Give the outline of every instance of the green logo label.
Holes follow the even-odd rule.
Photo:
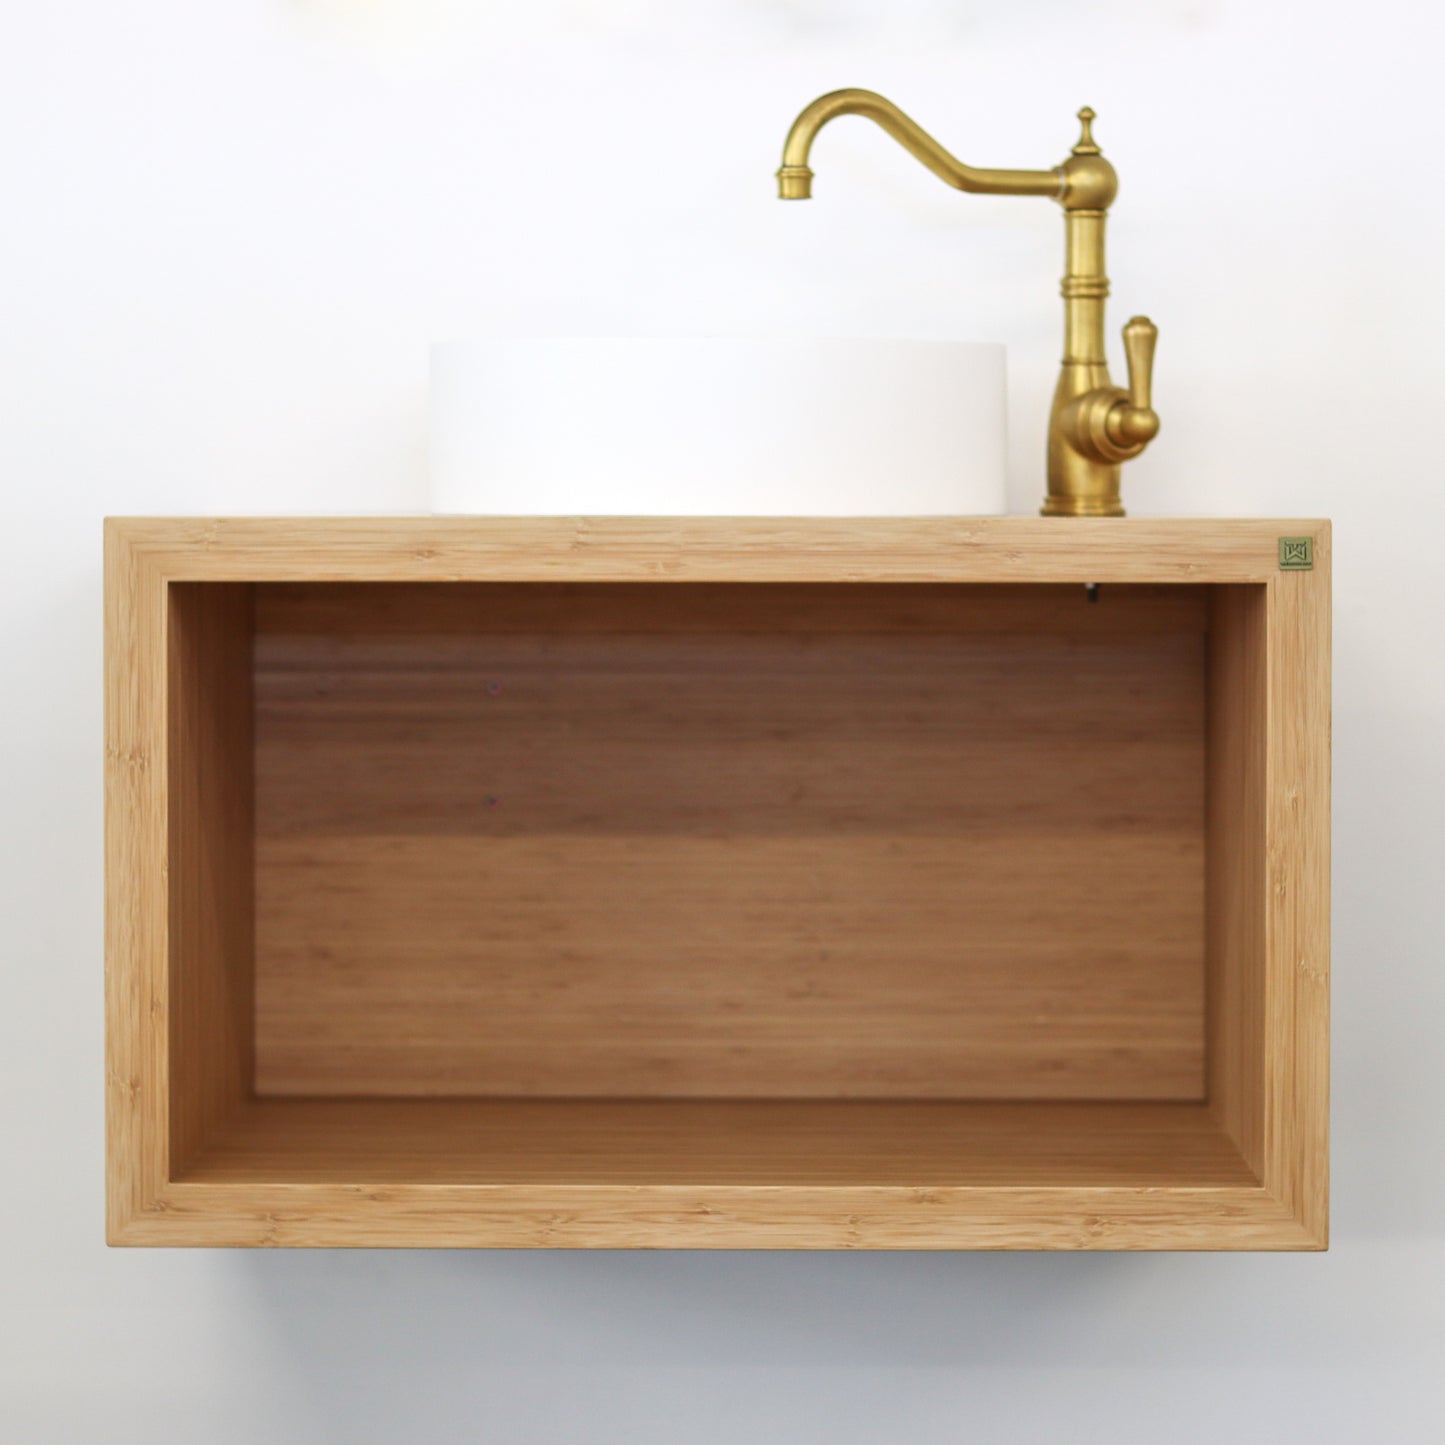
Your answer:
[[[1278,544],[1279,566],[1281,570],[1308,570],[1313,568],[1313,540],[1309,537],[1281,537]]]

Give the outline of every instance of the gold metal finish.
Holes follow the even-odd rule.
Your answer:
[[[1059,171],[978,170],[956,159],[894,104],[876,93],[859,89],[844,89],[821,96],[800,113],[787,138],[779,171],[780,195],[785,199],[804,199],[810,197],[812,175],[808,162],[812,141],[823,125],[840,115],[854,114],[869,117],[949,185],[968,192],[1059,197],[1063,181]]]
[[[1153,360],[1158,329],[1145,317],[1134,317],[1123,330],[1130,385],[1127,391],[1114,385],[1109,375],[1104,342],[1104,305],[1110,289],[1105,268],[1105,220],[1117,190],[1117,176],[1092,136],[1093,111],[1086,106],[1078,114],[1082,131],[1068,158],[1057,168],[1034,171],[973,168],[961,162],[886,98],[863,89],[844,89],[819,97],[801,112],[789,132],[777,176],[781,199],[809,199],[814,174],[809,164],[811,146],[822,125],[841,115],[862,115],[874,121],[951,187],[975,193],[1052,197],[1063,207],[1066,224],[1066,267],[1061,289],[1065,305],[1064,356],[1053,403],[1048,434],[1048,492],[1041,511],[1046,515],[1123,516],[1119,487],[1121,463],[1139,454],[1157,434],[1160,423],[1151,401]]]

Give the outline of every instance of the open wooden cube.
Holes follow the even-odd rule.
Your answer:
[[[107,525],[109,1237],[128,1244],[1031,1248],[1317,1248],[1325,1245],[1327,1132],[1328,525],[1315,522],[448,520],[113,521]]]

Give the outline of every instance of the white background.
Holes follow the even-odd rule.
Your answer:
[[[1445,120],[1434,4],[1318,0],[529,0],[8,0],[0,27],[0,743],[0,1437],[9,1442],[525,1442],[1413,1441],[1442,1439],[1445,1308],[1442,865],[1445,368]],[[1112,228],[1113,326],[1144,310],[1161,325],[1156,397],[1165,431],[1125,480],[1134,514],[1334,516],[1336,545],[1334,1249],[1326,1256],[886,1256],[107,1251],[102,1244],[100,522],[103,513],[412,510],[424,506],[426,342],[477,330],[806,330],[1001,339],[1010,345],[1012,507],[1032,511],[1042,491],[1042,436],[1060,340],[1061,217],[1047,203],[951,193],[864,121],[839,122],[818,143],[816,201],[780,206],[770,177],[788,121],[816,93],[848,83],[882,89],[973,164],[1041,166],[1063,159],[1084,101],[1123,180]]]

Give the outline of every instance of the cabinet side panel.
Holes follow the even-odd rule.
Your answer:
[[[1219,585],[1212,590],[1208,655],[1207,791],[1207,1046],[1208,1094],[1213,1111],[1257,1175],[1263,1165],[1266,849],[1265,844],[1267,689],[1265,585]]]
[[[1314,568],[1282,574],[1271,590],[1269,675],[1268,952],[1265,1040],[1266,1119],[1262,1182],[1322,1249],[1328,1236],[1328,1090],[1330,759],[1330,536],[1327,524],[1314,534]]]
[[[168,657],[170,1142],[172,1177],[186,1166],[220,1122],[249,1095],[254,1071],[253,984],[253,863],[252,588],[247,584],[174,584],[170,587]]]
[[[130,1242],[135,1221],[155,1200],[166,1183],[165,936],[165,585],[135,545],[131,528],[111,520],[105,528],[105,743],[107,1239],[113,1243]]]

